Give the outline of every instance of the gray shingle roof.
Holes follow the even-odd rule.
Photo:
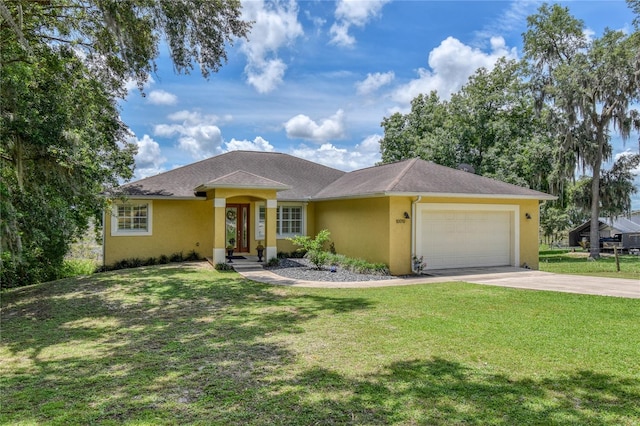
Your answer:
[[[241,170],[240,170],[215,179],[194,189],[197,191],[201,191],[214,188],[232,187],[237,188],[271,189],[279,191],[289,189],[292,187],[276,181]]]
[[[277,198],[281,200],[300,200],[307,199],[344,174],[345,172],[285,154],[277,153],[245,151],[233,151],[150,177],[129,183],[120,187],[118,191],[130,196],[164,196],[178,198],[195,198],[195,189],[200,186],[243,170],[245,180],[249,174],[254,175],[253,184],[261,181],[270,180],[289,188],[278,192]],[[236,175],[234,179],[241,178],[241,175]]]
[[[314,196],[315,199],[343,198],[385,194],[421,194],[449,196],[455,195],[484,196],[542,199],[556,199],[547,194],[459,170],[449,168],[419,159],[411,159],[394,163],[376,166],[351,172],[344,175]]]
[[[127,184],[120,187],[121,192],[130,196],[159,196],[193,198],[197,191],[202,191],[207,187],[225,187],[232,186],[258,188],[270,188],[278,190],[277,199],[282,200],[327,199],[402,194],[526,198],[543,200],[556,198],[547,194],[458,170],[452,169],[419,159],[414,159],[357,170],[348,173],[285,154],[248,151],[233,151],[157,175]]]

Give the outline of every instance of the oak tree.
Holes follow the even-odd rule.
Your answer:
[[[128,129],[119,116],[118,99],[125,95],[125,84],[132,79],[141,87],[154,69],[161,41],[166,41],[177,72],[191,72],[197,65],[205,78],[219,69],[226,58],[225,47],[237,38],[246,36],[250,24],[240,19],[240,1],[174,0],[0,0],[0,264],[2,288],[55,278],[71,241],[86,229],[89,219],[99,214],[105,205],[103,192],[132,177],[134,162],[135,146],[127,143]]]
[[[640,33],[627,34],[607,29],[600,38],[588,39],[583,22],[570,15],[568,9],[557,5],[550,6],[545,4],[539,8],[538,13],[528,18],[528,30],[524,35],[524,51],[531,65],[530,71],[531,81],[536,93],[539,107],[544,104],[554,109],[555,114],[551,116],[557,126],[560,137],[559,164],[564,165],[563,173],[569,178],[573,177],[578,166],[591,172],[590,187],[590,206],[591,218],[590,241],[599,241],[598,222],[603,201],[601,197],[601,183],[603,163],[611,159],[612,149],[610,142],[612,130],[616,132],[626,141],[633,130],[639,128],[638,111],[631,106],[640,99],[637,58],[640,47]],[[599,258],[599,244],[590,244],[590,257]]]

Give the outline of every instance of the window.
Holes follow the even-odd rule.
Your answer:
[[[277,221],[278,229],[277,233],[281,235],[298,235],[302,233],[302,207],[298,206],[279,206],[277,210]]]
[[[265,240],[265,226],[266,210],[264,205],[259,205],[258,212],[256,216],[256,240]]]
[[[276,233],[278,238],[282,238],[297,235],[304,235],[303,206],[299,205],[279,205],[276,210]],[[261,240],[265,238],[264,229],[265,231],[265,223],[266,211],[264,205],[259,205],[256,217],[256,239]]]
[[[137,203],[119,204],[114,206],[111,224],[111,236],[128,235],[151,235],[152,227],[152,205],[150,201],[143,203]]]

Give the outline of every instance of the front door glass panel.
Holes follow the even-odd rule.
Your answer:
[[[249,220],[250,204],[227,204],[225,211],[225,219],[226,227],[225,241],[227,247],[232,247],[238,252],[249,252],[249,234],[250,236]]]
[[[237,249],[237,244],[238,240],[237,236],[238,232],[237,227],[237,219],[238,207],[229,207],[229,205],[226,209],[225,219],[226,223],[226,231],[225,244],[227,248],[232,248]]]

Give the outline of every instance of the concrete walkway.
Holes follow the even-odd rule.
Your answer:
[[[281,285],[299,287],[324,288],[366,288],[449,282],[462,282],[526,289],[609,296],[632,298],[640,298],[640,280],[611,278],[556,274],[538,271],[509,267],[495,267],[491,268],[471,268],[455,270],[444,270],[428,271],[428,275],[419,277],[399,278],[388,280],[349,282],[309,281],[293,280],[262,269],[237,270],[241,275],[251,280],[274,285]]]

